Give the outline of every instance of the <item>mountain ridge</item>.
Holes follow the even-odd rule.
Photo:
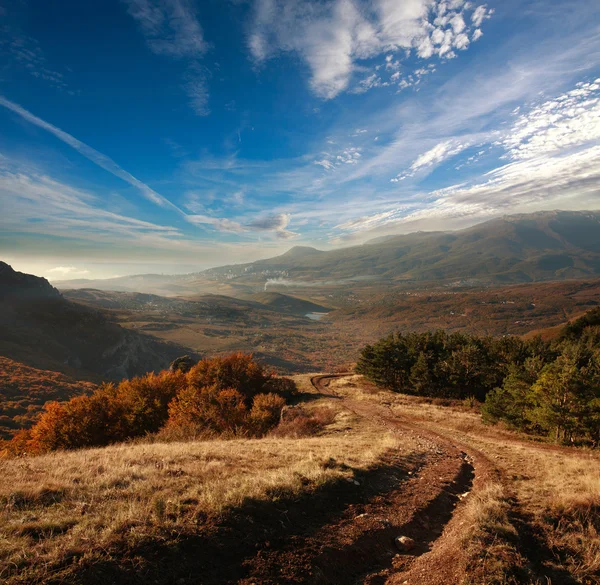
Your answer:
[[[189,349],[175,344],[170,344],[135,331],[130,331],[111,321],[110,315],[103,311],[72,302],[62,295],[43,278],[14,271],[9,265],[3,262],[0,267],[0,355],[34,368],[56,371],[96,381],[105,378],[116,380],[166,368],[171,360],[185,353],[190,353]]]
[[[407,234],[376,238],[360,245],[325,251],[306,246],[295,246],[282,255],[249,263],[227,265],[184,275],[136,275],[108,281],[87,281],[85,286],[109,290],[109,286],[124,287],[113,290],[135,290],[145,292],[172,290],[172,294],[180,294],[181,290],[193,290],[195,285],[208,287],[226,283],[230,287],[255,287],[262,282],[286,279],[285,286],[293,286],[294,281],[345,281],[354,279],[383,280],[397,284],[427,282],[447,283],[453,280],[476,280],[481,284],[496,284],[584,278],[600,275],[600,211],[563,211],[555,210],[495,218],[465,229],[453,231],[414,232]],[[77,281],[59,281],[54,283],[60,288],[81,288]],[[241,292],[257,292],[250,288]]]

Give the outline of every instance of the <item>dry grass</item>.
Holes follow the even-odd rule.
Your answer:
[[[240,507],[249,499],[273,500],[352,475],[373,465],[392,447],[409,453],[410,445],[400,446],[396,439],[364,421],[354,421],[351,431],[347,426],[349,412],[338,412],[336,419],[323,436],[297,439],[275,438],[175,443],[141,443],[70,452],[60,452],[37,457],[0,461],[0,582],[44,582],[65,559],[74,557],[84,560],[109,550],[114,542],[125,540],[129,546],[147,537],[162,538],[166,534],[191,534],[209,520],[216,520],[229,509]],[[332,459],[340,465],[331,466]],[[323,402],[315,401],[322,408]]]
[[[574,578],[585,584],[600,584],[600,453],[576,448],[564,448],[531,440],[518,433],[483,424],[477,409],[464,404],[446,406],[430,403],[419,398],[385,392],[374,394],[368,389],[362,393],[360,389],[360,378],[339,385],[357,393],[365,400],[374,400],[388,405],[395,414],[417,420],[435,430],[472,446],[484,453],[503,473],[507,485],[496,484],[468,503],[471,540],[486,552],[487,562],[505,558],[504,568],[495,567],[499,576],[516,557],[510,551],[511,534],[515,527],[500,513],[507,505],[506,487],[516,494],[518,511],[530,519],[533,530],[540,532],[551,560],[543,562],[548,570],[557,567],[565,567]],[[493,554],[493,546],[508,547]],[[497,582],[511,583],[510,576]],[[490,534],[498,537],[490,541]]]
[[[535,583],[526,567],[527,563],[523,556],[519,553],[517,543],[519,537],[517,529],[510,520],[510,505],[505,485],[498,481],[490,481],[484,486],[469,497],[461,516],[464,528],[461,538],[461,544],[466,553],[467,565],[465,569],[465,578],[462,585],[502,585],[526,583]]]

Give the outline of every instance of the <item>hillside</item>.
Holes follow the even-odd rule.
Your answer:
[[[420,232],[374,239],[362,245],[328,251],[298,246],[277,257],[245,264],[230,265],[185,275],[142,275],[90,281],[60,281],[55,284],[62,290],[73,288],[94,288],[106,290],[122,290],[173,295],[213,292],[234,296],[257,292],[265,287],[286,287],[291,290],[316,285],[341,286],[364,283],[377,287],[392,285],[413,286],[429,286],[434,283],[503,284],[586,278],[600,275],[600,212],[551,211],[502,217],[462,230],[447,232]]]
[[[279,312],[303,316],[310,313],[327,313],[330,309],[316,303],[289,295],[276,292],[264,292],[251,295],[251,299],[263,305]]]
[[[492,220],[457,232],[421,232],[376,239],[359,246],[312,254],[290,254],[293,250],[279,257],[238,266],[228,266],[208,271],[212,276],[227,275],[247,279],[254,275],[274,276],[277,271],[288,280],[323,280],[368,278],[375,282],[379,279],[399,281],[445,281],[451,279],[465,279],[491,283],[513,283],[557,279],[578,278],[600,274],[600,212],[568,212],[556,211],[512,216]]]
[[[43,405],[48,401],[56,400],[61,401],[68,400],[72,397],[92,392],[96,386],[90,382],[78,381],[57,372],[32,368],[4,357],[0,357],[0,439],[10,439],[18,429],[30,427],[43,410]]]
[[[7,357],[32,367],[61,372],[77,377],[92,379],[119,379],[166,367],[173,358],[189,352],[187,348],[159,341],[149,336],[127,330],[112,322],[106,312],[68,301],[43,279],[14,271],[11,267],[3,263],[0,278],[0,294],[2,301],[0,312],[0,355]]]
[[[297,376],[305,407],[314,413],[324,410],[333,415],[318,433],[306,436],[274,434],[261,439],[199,440],[172,443],[155,440],[0,461],[0,500],[3,512],[0,570],[7,585],[37,584],[193,584],[201,574],[203,585],[239,585],[372,583],[429,585],[466,583],[488,585],[495,583],[597,583],[599,574],[597,518],[599,469],[597,453],[528,441],[518,434],[481,424],[479,412],[460,403],[444,406],[373,388],[357,375]]]

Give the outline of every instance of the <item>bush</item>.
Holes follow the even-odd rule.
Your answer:
[[[118,385],[104,384],[90,396],[81,396],[62,403],[54,402],[46,404],[44,413],[31,429],[17,434],[5,450],[11,455],[46,453],[53,450],[100,446],[157,432],[169,424],[165,435],[184,437],[203,435],[262,435],[276,424],[285,401],[283,395],[296,393],[293,381],[275,376],[247,355],[235,354],[227,357],[202,360],[186,373],[178,369],[125,380]]]
[[[285,405],[285,399],[273,393],[267,394],[259,394],[255,396],[250,414],[250,423],[255,432],[261,435],[265,433],[277,424],[280,420],[282,410]]]
[[[308,411],[299,407],[293,407],[288,410],[284,411],[282,419],[278,426],[272,432],[273,436],[297,438],[316,435],[324,429],[327,425],[332,423],[335,418],[335,414],[331,409],[324,407],[315,409]]]
[[[232,389],[242,394],[248,406],[255,395],[269,390],[268,385],[273,383],[273,375],[265,370],[263,366],[254,361],[251,355],[237,353],[229,356],[202,360],[187,373],[187,383],[195,388],[214,387],[219,390]]]
[[[248,415],[248,410],[245,404],[243,395],[233,388],[220,389],[217,385],[199,388],[190,385],[180,392],[169,406],[168,428],[178,428],[184,435],[197,436],[201,434],[212,435],[228,433],[237,434],[243,431],[247,426],[246,420]]]

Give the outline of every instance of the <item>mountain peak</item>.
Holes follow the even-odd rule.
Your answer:
[[[39,298],[59,298],[60,294],[58,290],[51,285],[45,278],[34,276],[16,271],[7,263],[0,261],[0,298],[17,297],[21,299],[34,297]]]
[[[299,258],[316,254],[322,253],[323,252],[313,247],[307,246],[294,246],[286,252],[279,257],[284,258]]]

